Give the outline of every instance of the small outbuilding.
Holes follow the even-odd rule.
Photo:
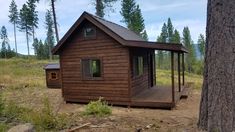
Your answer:
[[[61,80],[60,69],[60,65],[58,64],[48,64],[43,68],[45,69],[46,79],[46,83],[48,88],[61,88]]]
[[[187,53],[187,49],[181,44],[151,42],[143,40],[140,36],[124,27],[91,14],[84,12],[64,36],[53,49],[52,52],[55,55],[59,55],[60,61],[60,74],[58,74],[58,80],[57,85],[61,80],[62,94],[66,102],[75,102],[88,103],[89,101],[96,100],[100,97],[103,97],[108,103],[116,105],[122,105],[146,107],[151,107],[170,108],[174,107],[177,101],[184,95],[186,89],[184,78],[184,54]],[[156,86],[156,82],[158,74],[156,70],[155,52],[164,50],[168,52],[171,60],[171,70],[170,74],[171,86],[163,87]],[[51,82],[51,73],[47,73],[48,82]]]

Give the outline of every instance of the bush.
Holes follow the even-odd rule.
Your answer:
[[[102,98],[98,98],[100,99],[96,101],[91,101],[86,107],[84,113],[84,115],[93,115],[101,117],[103,116],[110,115],[112,112],[111,107],[108,106],[106,102],[102,101]]]

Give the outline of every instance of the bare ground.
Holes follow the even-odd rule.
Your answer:
[[[95,131],[93,132],[100,131],[104,132],[109,131],[118,131],[122,132],[137,131],[145,131],[174,132],[194,132],[198,131],[196,124],[197,124],[199,106],[200,98],[200,90],[195,90],[191,93],[187,99],[182,99],[173,110],[152,109],[138,108],[132,108],[112,106],[112,115],[108,117],[99,118],[95,117],[86,117],[78,116],[74,113],[81,113],[84,109],[85,105],[79,104],[68,104],[64,103],[62,98],[60,89],[32,89],[26,88],[21,90],[15,90],[18,92],[5,92],[6,97],[16,102],[20,105],[31,108],[35,109],[39,109],[43,106],[42,100],[44,97],[48,97],[53,107],[56,112],[70,114],[75,116],[71,116],[71,121],[72,119],[74,125],[73,128],[86,124],[85,126],[79,129],[79,131]]]

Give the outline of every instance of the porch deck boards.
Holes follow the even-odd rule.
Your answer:
[[[151,88],[145,90],[133,97],[132,97],[131,101],[131,105],[133,106],[142,107],[146,107],[163,108],[172,108],[174,107],[176,102],[178,102],[183,94],[183,92],[186,97],[185,92],[186,89],[187,91],[187,88],[182,88],[182,91],[180,92],[178,92],[178,89],[175,89],[175,102],[172,102],[172,88],[170,87],[159,87],[155,86]]]

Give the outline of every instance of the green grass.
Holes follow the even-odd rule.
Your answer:
[[[0,59],[0,85],[2,85],[9,88],[17,89],[27,87],[45,87],[45,79],[44,75],[45,75],[43,67],[49,62],[48,60],[44,60],[28,59]]]
[[[0,123],[0,132],[8,132],[6,131],[10,128],[9,127],[8,125],[4,123]]]
[[[157,69],[156,74],[156,80],[157,86],[171,86],[171,71],[169,70],[163,70]],[[193,88],[196,89],[201,89],[202,85],[202,81],[203,79],[201,75],[194,74],[186,72],[185,73],[185,82],[188,83],[193,83]],[[178,80],[177,74],[178,75],[177,71],[175,71],[175,82],[179,81]]]

